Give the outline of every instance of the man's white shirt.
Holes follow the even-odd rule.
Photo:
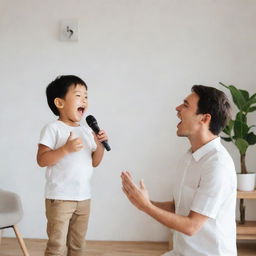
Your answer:
[[[226,149],[221,144],[219,136],[203,146],[193,153],[191,151],[187,152],[181,160],[176,172],[173,176],[172,191],[176,214],[186,216],[192,211],[196,212],[209,217],[202,227],[199,232],[192,236],[188,236],[180,232],[174,231],[173,241],[174,247],[172,251],[163,255],[166,256],[237,256],[236,241],[236,228],[235,217],[236,195],[236,174],[233,161]]]

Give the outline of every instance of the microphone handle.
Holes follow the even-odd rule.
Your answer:
[[[103,145],[107,151],[110,151],[111,149],[109,145],[107,140],[103,141],[102,142]]]
[[[94,125],[90,125],[90,126],[95,133],[98,134],[100,130],[100,129],[97,123],[96,122],[92,124]],[[102,142],[103,145],[107,151],[110,151],[111,149],[109,145],[107,140],[106,140]]]

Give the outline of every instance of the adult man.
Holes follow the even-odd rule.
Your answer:
[[[184,155],[176,171],[173,176],[173,183],[172,188],[173,200],[169,202],[158,202],[150,201],[145,185],[140,180],[140,186],[136,186],[129,172],[122,172],[121,176],[122,180],[123,190],[127,197],[136,207],[166,226],[174,230],[174,235],[173,242],[174,248],[171,252],[167,252],[164,256],[237,256],[236,247],[236,232],[235,215],[236,193],[236,181],[235,168],[232,160],[225,148],[221,145],[219,135],[229,118],[230,114],[230,105],[224,93],[214,88],[198,85],[192,86],[192,93],[186,97],[183,103],[176,108],[178,118],[181,120],[177,126],[177,135],[183,137],[187,137],[191,145],[191,149]]]

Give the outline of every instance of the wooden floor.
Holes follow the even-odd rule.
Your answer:
[[[159,256],[168,250],[168,243],[144,242],[119,242],[87,241],[87,256]],[[14,238],[3,238],[0,247],[0,256],[21,256],[22,254],[16,239]],[[36,239],[24,239],[27,246],[31,256],[43,256],[46,242],[46,240]],[[238,256],[251,256],[256,255],[256,243],[238,243]]]

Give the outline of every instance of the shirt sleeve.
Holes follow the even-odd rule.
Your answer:
[[[56,140],[56,134],[57,132],[52,125],[46,125],[42,130],[40,134],[39,144],[45,145],[46,146],[53,150],[54,148],[55,150]]]
[[[228,176],[229,171],[225,165],[217,162],[213,162],[210,166],[208,165],[203,171],[200,182],[199,186],[196,192],[191,206],[191,210],[212,218],[216,218],[221,205],[230,194],[232,191],[230,184],[230,179],[229,174]]]

